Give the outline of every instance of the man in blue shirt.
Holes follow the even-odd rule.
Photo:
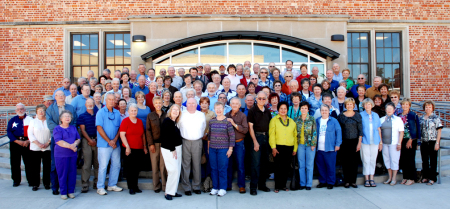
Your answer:
[[[350,90],[352,93],[354,97],[354,99],[357,99],[359,95],[357,92],[357,87],[360,85],[364,85],[366,88],[367,89],[371,87],[370,85],[365,84],[366,80],[365,75],[363,74],[359,74],[357,80],[357,84],[353,85],[351,89]]]
[[[105,190],[105,183],[107,167],[110,160],[111,163],[108,185],[108,191],[116,191],[118,192],[124,189],[117,187],[117,183],[120,169],[120,146],[118,141],[119,137],[119,130],[121,119],[119,110],[114,109],[115,101],[115,96],[112,94],[108,94],[106,100],[106,106],[99,110],[96,115],[97,139],[98,155],[99,167],[97,187],[97,193],[101,195],[108,194]],[[140,77],[144,78],[143,76]]]
[[[86,112],[79,115],[77,120],[77,124],[80,128],[82,139],[81,145],[83,150],[84,164],[82,168],[81,180],[82,182],[82,188],[81,192],[86,193],[89,189],[89,180],[91,172],[92,164],[94,168],[94,180],[93,189],[97,189],[98,174],[98,170],[99,164],[98,165],[97,144],[97,129],[95,125],[97,111],[94,108],[95,104],[93,98],[87,98],[85,104]]]
[[[216,95],[215,86],[215,84],[211,82],[207,85],[207,92],[206,92],[201,96],[206,97],[208,97],[210,101],[210,103],[209,110],[214,111],[214,105],[217,101],[218,99],[218,95]]]
[[[87,99],[92,98],[90,95],[90,88],[88,84],[84,84],[81,88],[82,95],[79,95],[74,98],[71,103],[71,105],[75,108],[77,116],[79,117],[81,114],[86,112],[86,109],[85,104]]]
[[[64,96],[69,96],[71,95],[70,88],[70,79],[68,78],[64,78],[62,84],[63,82],[63,86],[55,90],[53,94],[53,99],[55,99],[55,95],[57,91],[61,90],[66,95]]]
[[[248,115],[249,108],[250,109],[254,106],[255,102],[255,98],[251,94],[247,94],[246,97],[245,102],[246,106],[245,108],[241,108],[241,110],[247,117]]]
[[[146,78],[142,75],[140,75],[138,79],[139,86],[134,87],[132,90],[132,97],[135,98],[135,94],[140,91],[142,91],[145,95],[149,93],[149,88],[146,86],[145,85]]]
[[[224,105],[224,111],[223,113],[224,115],[231,111],[232,109],[228,104],[227,106],[227,101],[228,101],[227,97],[225,93],[220,93],[218,96],[218,101],[222,102]]]
[[[339,64],[335,63],[333,65],[333,80],[338,81],[336,82],[341,82],[339,81],[343,80],[343,76],[341,72],[340,73],[340,68]]]
[[[330,83],[330,91],[333,91],[339,87],[339,82],[335,80],[333,80],[333,78],[334,74],[332,70],[327,70],[326,74],[326,78]]]

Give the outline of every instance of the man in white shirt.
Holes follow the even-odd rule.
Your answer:
[[[291,71],[293,75],[293,80],[294,80],[300,75],[300,71],[296,70],[293,69],[293,61],[289,60],[287,60],[285,64],[286,64],[286,69],[281,72],[281,76],[284,77],[284,73],[288,71]]]
[[[77,86],[76,84],[71,84],[69,89],[71,94],[72,95],[66,96],[65,101],[65,103],[70,104],[71,104],[72,101],[77,95],[78,97]]]
[[[243,65],[239,63],[236,65],[236,77],[239,77],[237,78],[242,79],[244,75],[243,74]]]
[[[189,178],[192,169],[193,174],[192,189],[195,194],[201,194],[200,186],[201,180],[201,167],[202,143],[202,138],[206,127],[206,123],[205,114],[197,110],[197,101],[193,98],[189,98],[186,105],[188,110],[183,111],[180,119],[177,125],[180,130],[180,133],[183,141],[182,148],[182,162],[181,181],[181,185],[185,191],[185,195],[189,196],[192,195],[191,188],[191,184]]]

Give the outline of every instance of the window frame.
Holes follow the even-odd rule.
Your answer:
[[[388,31],[375,31],[375,51],[374,49],[375,55],[375,66],[377,66],[379,64],[385,65],[388,64],[392,65],[397,64],[399,65],[400,73],[400,77],[399,75],[400,81],[400,94],[403,95],[403,90],[405,85],[403,84],[404,80],[403,76],[404,72],[403,67],[403,56],[402,49],[403,45],[402,41],[402,32],[392,31],[386,32]],[[394,48],[399,48],[400,57],[399,58],[399,62],[393,62],[395,61],[389,62],[385,62],[385,60],[383,58],[384,62],[377,63],[379,62],[376,60],[377,54],[377,50],[378,48],[382,48],[383,50],[387,48],[393,49]],[[391,40],[392,38],[392,34],[394,33],[398,33],[399,35],[399,47],[392,47],[394,46],[388,47],[383,46],[381,47],[377,47],[376,44],[376,34],[378,33],[382,33],[384,38],[384,34],[386,33],[390,33],[391,35]],[[394,77],[395,75],[394,68],[393,70],[392,68],[393,74]],[[381,76],[383,79],[387,79],[385,77]],[[389,88],[391,87],[388,83]],[[384,57],[384,52],[383,55]],[[374,75],[377,76],[376,74]],[[376,72],[376,68],[375,71]]]
[[[100,41],[100,36],[98,32],[89,32],[85,33],[81,32],[80,33],[74,32],[72,33],[70,33],[70,43],[69,60],[70,70],[69,68],[70,74],[70,79],[72,83],[77,83],[77,81],[74,76],[74,67],[82,67],[80,68],[87,67],[93,67],[97,66],[99,71],[100,71],[100,57],[99,55],[97,56],[98,62],[97,60],[97,65],[87,65],[74,65],[73,62],[73,51],[74,53],[73,39],[74,35],[96,35],[98,36],[97,45],[98,43],[97,50],[100,55],[100,44],[99,39]],[[91,51],[90,45],[88,50]],[[83,49],[80,49],[80,51],[83,51]],[[80,57],[82,54],[83,53],[80,53]]]
[[[347,36],[349,32],[350,33],[359,33],[357,34],[363,33],[367,33],[368,43],[368,63],[367,61],[368,69],[368,74],[366,79],[366,83],[370,85],[372,84],[373,76],[374,78],[372,71],[372,64],[371,66],[372,58],[371,56],[372,52],[371,44],[372,38],[370,32],[371,31],[347,31]],[[348,58],[351,55],[347,54],[347,68],[349,68],[349,65],[358,64],[362,65],[366,63],[358,62],[360,63],[353,62],[353,58],[352,57],[352,62],[348,62]],[[359,49],[363,48],[360,43],[360,47],[350,47],[351,49],[355,48],[359,48]],[[357,82],[354,77],[353,80],[355,84]],[[349,42],[353,41],[350,39],[348,39]],[[349,48],[347,43],[347,45],[347,51]]]
[[[103,63],[104,69],[110,69],[107,67],[112,66],[114,66],[115,70],[111,69],[111,73],[113,76],[117,66],[121,66],[120,72],[124,67],[128,67],[131,71],[131,65],[132,67],[131,61],[132,63],[131,54],[130,57],[130,64],[126,64],[123,62],[123,64],[107,64],[107,41],[108,41],[106,37],[107,37],[108,34],[129,34],[130,36],[129,44],[130,48],[129,47],[130,52],[131,52],[131,48],[132,42],[131,37],[131,32],[129,31],[106,31],[102,34],[104,35],[103,44]],[[125,49],[129,49],[128,48],[121,48],[122,49],[123,53],[123,57],[125,57]],[[119,48],[114,47],[114,51]],[[125,58],[123,58],[123,60],[124,62]]]

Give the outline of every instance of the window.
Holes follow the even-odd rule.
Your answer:
[[[86,76],[88,71],[91,70],[94,72],[95,77],[98,77],[99,73],[99,61],[98,57],[99,51],[99,45],[98,41],[99,37],[97,33],[91,34],[71,34],[71,74],[72,82],[76,83],[79,77]]]
[[[401,58],[401,46],[400,33],[388,33],[376,32],[376,75],[383,78],[382,82],[387,84],[391,89],[396,89],[403,93],[401,88],[403,83],[402,78],[402,74],[401,65],[402,67]]]
[[[130,48],[131,44],[131,40],[129,32],[116,32],[112,33],[106,33],[105,44],[105,64],[106,68],[111,70],[112,75],[116,69],[121,71],[124,67],[131,68],[131,53]]]
[[[352,33],[347,33],[348,61],[348,67],[351,73],[350,78],[357,84],[357,76],[360,74],[364,74],[366,77],[366,83],[369,84],[371,76],[370,78],[369,44],[370,42],[368,33],[350,32]]]

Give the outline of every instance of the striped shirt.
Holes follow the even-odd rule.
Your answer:
[[[210,142],[209,147],[216,149],[227,149],[230,147],[234,147],[235,145],[235,132],[233,127],[231,123],[227,121],[227,119],[226,118],[222,120],[217,120],[217,118],[214,118],[209,121],[209,132],[208,139]]]

